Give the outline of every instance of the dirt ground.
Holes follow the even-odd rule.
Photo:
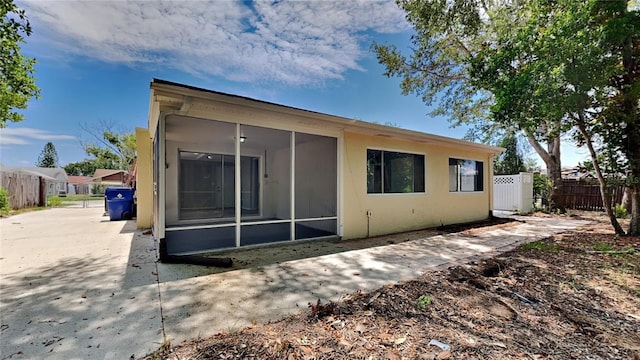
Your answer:
[[[594,224],[523,246],[494,258],[426,274],[414,280],[387,286],[372,292],[352,294],[339,303],[310,304],[307,312],[267,324],[258,324],[230,334],[218,334],[206,339],[196,339],[173,347],[168,344],[146,358],[183,359],[509,359],[640,359],[640,237],[616,237],[603,217],[581,212],[580,217],[596,220]],[[433,233],[445,231],[483,232],[487,227],[433,229]],[[377,241],[401,241],[425,234],[402,234],[397,238]],[[246,266],[255,266],[250,260],[243,260]],[[490,226],[508,227],[513,224],[499,224]]]

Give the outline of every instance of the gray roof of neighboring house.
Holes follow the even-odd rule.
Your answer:
[[[62,168],[54,168],[32,167],[6,167],[2,166],[4,167],[0,167],[0,171],[9,172],[13,171],[18,172],[28,173],[34,175],[41,176],[49,180],[54,180],[60,182],[68,182],[68,177],[65,170]]]

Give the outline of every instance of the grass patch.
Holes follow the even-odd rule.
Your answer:
[[[47,205],[50,207],[57,207],[61,206],[63,202],[61,198],[53,196],[47,199]]]
[[[52,207],[58,207],[69,206],[71,202],[86,201],[104,201],[104,195],[91,196],[87,195],[79,194],[75,194],[73,195],[68,195],[64,197],[56,196],[49,196],[47,199],[47,206]]]
[[[592,246],[595,251],[600,252],[611,255],[615,257],[619,257],[622,255],[627,254],[631,255],[635,254],[635,248],[633,247],[622,248],[618,248],[611,244],[607,243],[594,243]]]
[[[92,196],[80,194],[75,194],[71,195],[67,195],[66,197],[52,196],[48,197],[49,201],[54,200],[52,201],[59,202],[64,202],[81,201],[85,200],[90,201],[104,201],[104,195],[100,195]]]
[[[558,247],[557,245],[552,243],[548,243],[542,240],[532,242],[521,245],[521,248],[527,250],[535,250],[547,252],[557,253],[558,251]]]
[[[594,243],[593,246],[594,250],[599,251],[614,251],[618,250],[612,245],[607,243]]]

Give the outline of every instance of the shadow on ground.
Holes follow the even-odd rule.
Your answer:
[[[126,351],[140,356],[157,348],[162,341],[162,328],[156,279],[155,253],[149,236],[144,236],[130,229],[136,222],[123,222],[122,233],[132,234],[131,246],[129,259],[117,253],[100,256],[68,257],[40,266],[31,265],[3,275],[0,287],[2,358],[22,359],[45,358],[65,359],[84,358],[121,359]]]

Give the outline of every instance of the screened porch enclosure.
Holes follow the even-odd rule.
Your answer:
[[[333,137],[226,122],[169,115],[166,120],[165,158],[166,189],[165,202],[165,239],[168,254],[188,254],[233,247],[333,236],[337,235],[337,139]]]

